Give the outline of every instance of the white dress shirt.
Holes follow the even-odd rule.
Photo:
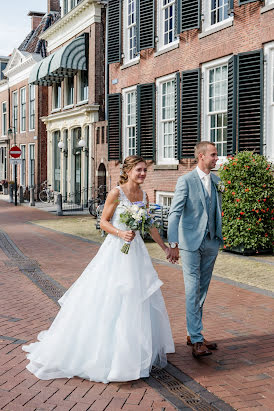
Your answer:
[[[211,173],[208,174],[204,173],[197,165],[196,169],[199,176],[204,186],[207,191],[209,196],[211,196]]]

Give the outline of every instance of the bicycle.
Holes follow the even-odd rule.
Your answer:
[[[101,185],[102,186],[99,186],[97,190],[95,190],[98,194],[99,195],[95,198],[89,201],[89,205],[88,210],[89,208],[89,212],[92,216],[97,217],[98,215],[98,211],[103,208],[103,207],[107,193],[105,190],[105,186]]]
[[[44,188],[39,192],[39,198],[41,202],[46,203],[54,202],[54,191],[50,189],[51,185],[48,185],[46,180],[40,185]]]

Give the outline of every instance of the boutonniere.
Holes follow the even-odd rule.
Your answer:
[[[218,192],[223,193],[225,190],[225,186],[221,180],[220,182],[218,182],[217,186],[216,184],[217,190]]]

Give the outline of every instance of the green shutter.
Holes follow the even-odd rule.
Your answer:
[[[121,54],[121,0],[108,0],[108,15],[107,34],[108,32],[107,41],[108,63],[120,62]]]
[[[200,0],[180,0],[181,2],[180,6],[181,14],[181,31],[184,31],[196,28],[200,28]]]
[[[200,141],[200,69],[182,72],[182,93],[181,116],[181,149],[180,158],[186,158],[184,157],[190,158],[194,157],[194,147],[197,142]]]
[[[155,160],[155,83],[150,83],[148,84],[142,84],[137,86],[137,153],[146,159]]]
[[[181,0],[175,0],[175,35],[178,37],[181,31]]]
[[[237,56],[232,56],[228,62],[228,84],[227,107],[227,155],[231,155],[235,153],[236,149],[236,120],[237,112],[236,108],[237,104]]]
[[[137,3],[137,27],[139,27],[139,33],[137,33],[138,45],[138,50],[149,48],[154,48],[154,13],[155,15],[154,8],[154,0],[139,0],[139,8]]]
[[[122,94],[118,93],[108,95],[107,102],[108,129],[107,133],[108,143],[108,160],[121,160],[121,95]]]
[[[239,0],[239,6],[241,6],[241,5],[253,2],[258,1],[258,0]],[[262,0],[259,0],[260,1]]]
[[[175,158],[179,159],[180,161],[181,157],[181,140],[180,119],[180,72],[176,73],[175,82],[175,140],[176,138],[175,145]]]
[[[238,147],[239,151],[246,150],[250,150],[256,153],[262,153],[263,114],[263,50],[251,51],[253,52],[242,53],[238,55],[238,121]]]

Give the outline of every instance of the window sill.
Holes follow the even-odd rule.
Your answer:
[[[162,164],[154,165],[153,170],[178,170],[178,163],[176,164]]]
[[[35,127],[34,129],[29,129],[29,132],[34,132],[35,131]]]
[[[56,113],[61,111],[61,108],[56,108],[51,111],[52,115],[54,113]]]
[[[222,30],[229,27],[233,26],[233,18],[230,18],[223,22],[221,23],[223,24],[216,25],[212,27],[207,29],[198,35],[199,40],[200,39],[212,34],[213,34]]]
[[[269,4],[264,6],[264,7],[261,8],[261,14],[269,11],[274,9],[274,2],[273,4]]]
[[[69,104],[71,105],[67,105],[63,107],[63,110],[68,110],[74,108],[74,104]]]
[[[165,53],[173,50],[177,48],[179,48],[179,37],[176,41],[167,46],[159,48],[159,50],[158,51],[154,53],[154,57],[160,56],[161,55]]]
[[[138,64],[140,60],[140,57],[137,58],[127,62],[122,65],[121,65],[120,69],[122,70],[132,66]]]
[[[78,102],[77,101],[76,106],[80,106],[88,103],[88,100],[83,100]]]

